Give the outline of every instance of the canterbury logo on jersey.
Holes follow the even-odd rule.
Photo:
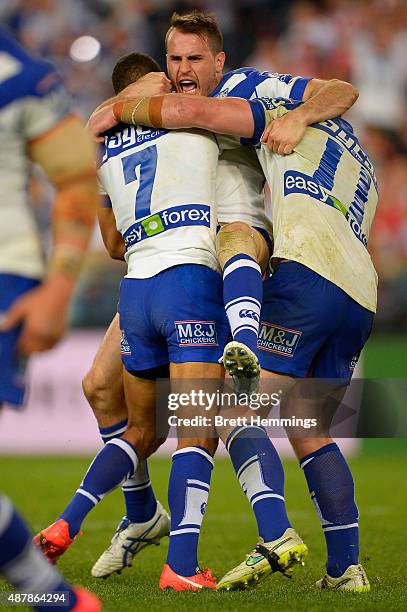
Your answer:
[[[170,229],[189,226],[199,226],[210,227],[210,207],[207,205],[190,204],[172,207],[161,211],[153,215],[135,223],[128,228],[123,236],[125,243],[126,250],[135,244],[139,243],[143,240],[154,236]]]
[[[367,236],[363,233],[360,225],[352,214],[351,209],[347,209],[345,205],[328,191],[312,177],[297,171],[286,171],[284,177],[284,197],[294,193],[298,193],[308,195],[313,198],[338,210],[345,218],[355,236],[366,246],[368,241]]]

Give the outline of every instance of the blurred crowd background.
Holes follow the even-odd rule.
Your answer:
[[[406,0],[196,0],[175,2],[168,0],[0,0],[0,20],[11,28],[22,43],[31,50],[50,59],[60,69],[77,108],[84,118],[105,98],[111,96],[110,73],[118,57],[132,50],[149,52],[165,67],[164,37],[171,14],[198,8],[215,15],[223,31],[228,70],[243,66],[253,66],[262,70],[323,78],[338,78],[350,81],[359,88],[360,98],[349,116],[376,166],[380,190],[380,200],[369,247],[379,275],[379,308],[375,331],[407,331],[407,4]],[[109,260],[103,249],[99,236],[95,235],[94,245],[83,274],[72,314],[74,326],[106,326],[116,309],[118,285],[124,269],[123,265]],[[31,198],[46,242],[52,192],[39,175],[34,175],[31,184]]]

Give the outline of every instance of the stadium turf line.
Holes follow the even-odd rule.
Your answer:
[[[405,509],[407,505],[407,491],[405,485],[407,454],[376,456],[371,454],[351,460],[357,484],[357,498],[361,513],[361,540],[362,560],[372,584],[372,593],[365,595],[357,595],[317,591],[312,585],[323,573],[325,544],[301,473],[295,461],[286,461],[286,493],[288,509],[292,522],[309,546],[310,554],[305,568],[299,569],[291,581],[278,574],[263,581],[256,589],[244,592],[222,593],[207,592],[193,593],[160,592],[157,585],[167,546],[166,540],[158,547],[150,547],[137,556],[133,567],[105,581],[92,578],[89,571],[93,563],[106,546],[123,512],[121,493],[117,491],[104,499],[84,524],[85,535],[78,539],[60,562],[60,567],[71,582],[82,584],[98,593],[107,612],[123,612],[141,610],[152,612],[164,612],[175,609],[180,612],[234,610],[249,612],[263,610],[313,612],[336,610],[405,610],[407,601],[406,574],[407,560],[405,526]],[[0,458],[1,488],[12,497],[36,531],[54,520],[80,481],[89,460],[81,458]],[[256,541],[256,531],[247,501],[240,490],[228,461],[220,458],[217,462],[201,539],[200,556],[201,564],[212,568],[218,577],[243,558]],[[159,499],[166,503],[166,487],[169,471],[169,460],[154,458],[151,462],[151,476]],[[1,610],[16,610],[16,607],[1,607]],[[9,588],[0,581],[0,589]]]

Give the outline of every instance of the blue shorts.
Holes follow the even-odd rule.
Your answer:
[[[222,355],[224,346],[230,339],[230,328],[224,311],[222,278],[220,274],[202,265],[185,264],[172,267],[150,278],[142,279],[124,278],[121,283],[119,304],[120,324],[122,332],[121,353],[124,366],[128,372],[141,371],[168,364],[190,362],[216,363]]]
[[[22,327],[18,326],[6,332],[0,332],[0,405],[5,402],[19,406],[24,403],[25,390],[25,374],[26,358],[18,354],[16,348],[20,333]],[[10,274],[0,274],[0,315],[6,312],[17,298],[35,287],[39,284],[38,280]]]
[[[258,353],[260,364],[264,369],[298,377],[329,378],[337,378],[349,382],[361,350],[369,337],[375,314],[360,305],[337,286],[301,264],[292,261],[280,263],[272,276],[265,281],[258,344]]]

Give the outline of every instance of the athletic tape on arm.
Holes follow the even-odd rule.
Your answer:
[[[130,100],[116,102],[113,107],[113,112],[116,119],[121,122],[133,125],[144,125],[152,127],[161,128],[162,126],[162,115],[161,113],[164,96],[157,96],[141,98],[137,98]]]

